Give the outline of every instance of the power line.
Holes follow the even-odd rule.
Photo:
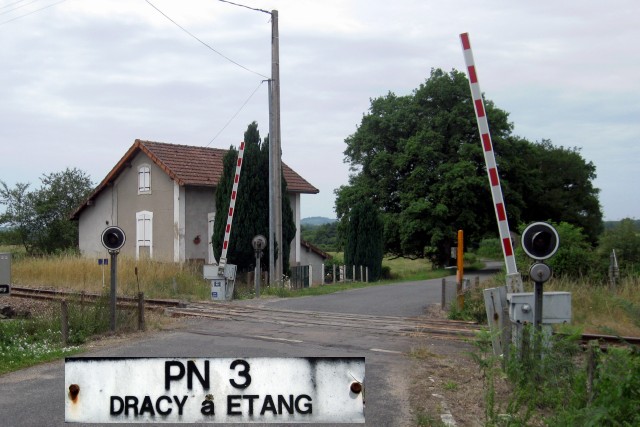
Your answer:
[[[20,9],[29,5],[37,2],[41,0],[33,0],[29,2],[15,7],[12,9],[2,12],[0,12],[0,15],[2,15],[10,13],[16,10]],[[8,7],[12,5],[15,5],[21,2],[22,1],[20,1],[12,3],[9,5],[1,7],[4,8]]]
[[[67,0],[60,0],[60,1],[48,5],[30,12],[13,18],[6,21],[0,22],[0,26],[17,20],[33,14],[43,10],[65,2]],[[16,8],[12,10],[16,10],[18,8]]]
[[[0,6],[0,9],[4,9],[20,3],[22,3],[27,0],[17,0],[17,1],[4,5]]]
[[[243,69],[264,78],[270,78],[258,72],[252,70],[246,67],[231,59],[215,49],[211,46],[190,32],[175,21],[159,9],[152,3],[148,0],[144,0],[159,13],[187,34],[199,42],[206,47],[225,59]]]
[[[211,140],[206,146],[206,147],[210,146],[213,142],[228,126],[244,108],[250,100],[258,90],[264,82],[269,80],[262,80],[260,83],[247,99],[245,101],[242,105],[238,110],[220,130]]]
[[[262,9],[254,8],[250,7],[245,5],[239,4],[226,0],[218,0],[218,1],[240,7],[246,8],[252,10],[266,13],[270,15],[271,15],[271,12]]]

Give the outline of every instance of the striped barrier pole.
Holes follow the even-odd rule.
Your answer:
[[[237,196],[239,181],[242,167],[245,143],[241,141],[239,149],[237,161],[229,208],[222,250],[220,258],[219,269],[220,272],[224,271],[224,268],[226,264],[230,235]]]
[[[498,172],[483,99],[479,84],[468,33],[460,34],[470,87],[480,135],[492,195],[506,267],[507,279],[507,289],[511,292],[523,292],[522,280],[517,270],[516,262],[507,219],[505,206],[501,189]]]

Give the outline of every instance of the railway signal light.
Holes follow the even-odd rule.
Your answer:
[[[523,249],[528,256],[536,260],[541,261],[549,258],[555,254],[559,245],[559,237],[555,228],[548,224],[543,222],[536,222],[529,225],[523,232],[521,240]]]
[[[120,250],[124,245],[126,241],[126,237],[124,231],[120,228],[116,226],[108,226],[102,233],[101,237],[101,241],[104,247],[110,252],[116,252]]]

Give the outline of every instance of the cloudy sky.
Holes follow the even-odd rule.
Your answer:
[[[597,181],[605,219],[640,218],[640,147],[640,47],[640,4],[635,0],[531,1],[327,0],[236,0],[250,8],[279,11],[283,160],[319,189],[321,194],[303,196],[302,216],[334,216],[334,189],[347,183],[349,170],[343,162],[344,139],[355,131],[372,98],[392,93],[407,95],[427,79],[432,68],[465,70],[459,34],[469,32],[482,91],[500,108],[510,113],[516,134],[533,141],[549,139],[556,145],[580,148],[583,157],[597,165]],[[87,172],[97,184],[137,138],[181,144],[227,148],[240,142],[249,123],[257,120],[262,137],[268,134],[267,78],[271,72],[271,26],[269,14],[215,0],[1,0],[0,9],[0,179],[11,186],[18,182],[30,182],[37,189],[41,175],[74,166]],[[193,38],[161,14],[159,10],[200,40]]]

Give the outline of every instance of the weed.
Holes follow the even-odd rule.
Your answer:
[[[432,352],[430,352],[427,348],[420,346],[422,347],[413,348],[409,351],[408,355],[413,358],[420,360],[430,359],[437,358],[442,358],[442,357]]]
[[[439,427],[444,425],[441,420],[439,420],[430,415],[423,412],[418,412],[416,415],[416,425],[420,427]]]
[[[443,386],[445,390],[454,391],[458,389],[458,385],[456,382],[452,381],[447,381]]]
[[[56,359],[79,352],[80,348],[76,346],[63,346],[60,329],[54,329],[52,319],[25,319],[0,322],[0,374],[20,369],[31,365]]]

